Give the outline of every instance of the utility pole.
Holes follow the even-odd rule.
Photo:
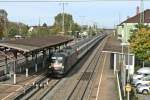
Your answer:
[[[21,28],[20,27],[21,23],[18,22],[18,27],[19,31],[18,35],[21,35]]]
[[[65,8],[65,4],[68,4],[64,2],[59,3],[62,5],[62,32],[60,33],[64,34],[65,32],[65,12],[64,14]]]
[[[118,26],[121,22],[121,13],[119,11],[118,16]]]
[[[39,25],[38,25],[40,28],[41,20],[39,16],[39,18]]]
[[[85,16],[79,16],[81,19],[82,27],[81,28],[81,32],[85,31],[84,30],[83,27],[85,23],[84,20],[85,22]]]
[[[7,30],[7,19],[4,18],[4,34],[7,38],[8,35]]]
[[[141,9],[140,18],[140,23],[143,24],[144,22],[144,2],[145,1],[141,0],[140,7],[141,5]]]
[[[65,4],[63,1],[62,6],[62,33],[63,35],[65,31],[64,26],[65,22],[64,24],[64,16],[65,18],[64,14]]]
[[[72,30],[72,21],[70,21],[70,30],[69,28],[71,34]]]
[[[145,1],[141,0],[141,6],[140,4],[141,8],[140,20],[140,24],[144,24],[144,2]],[[143,61],[143,68],[144,66],[144,59]]]

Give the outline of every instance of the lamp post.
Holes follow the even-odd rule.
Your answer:
[[[128,53],[128,72],[127,81],[130,82],[129,71],[129,64],[130,66],[129,59],[130,58],[129,51],[129,43],[127,43]]]
[[[62,29],[63,35],[65,30],[64,27],[64,3],[62,3],[63,7],[62,9],[63,9],[62,15],[63,13],[62,18]]]
[[[122,63],[121,72],[123,83],[123,87],[127,86],[126,85],[126,71],[125,65],[124,61],[125,63],[124,59],[125,61],[124,56],[124,47],[125,43],[121,43],[122,49]],[[124,96],[126,96],[126,93],[125,88],[123,88]]]
[[[126,47],[127,45],[128,50],[127,53],[128,51],[127,55],[128,59],[127,64],[128,73],[127,74],[127,81],[128,83],[130,79],[129,74],[129,56],[130,58],[129,51],[129,45],[131,44],[127,43],[121,43],[122,49],[122,53],[123,63],[122,61],[123,65],[123,72],[124,70],[123,77],[124,75],[123,79],[124,77],[123,82],[124,82],[123,85],[125,88],[126,84],[126,69],[125,65],[124,52],[123,53],[124,49],[123,51],[125,45]],[[126,96],[126,92],[124,88],[124,96]],[[128,99],[129,100],[129,95],[130,97],[129,93],[129,91],[127,95]]]
[[[65,30],[65,12],[64,14],[65,8],[65,4],[68,4],[63,2],[59,4],[63,5],[62,6],[62,32],[60,33],[64,34]]]
[[[125,43],[123,43],[124,39],[123,41],[123,36],[124,36],[122,32],[122,41],[121,45],[122,49],[122,61],[121,72],[122,82],[123,86],[124,98],[126,96],[126,92],[124,87],[126,86],[126,68],[123,67],[125,67],[124,60],[124,47]],[[124,28],[124,25],[122,23],[121,27]]]

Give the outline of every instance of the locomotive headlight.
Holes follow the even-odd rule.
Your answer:
[[[54,66],[54,64],[52,62],[49,66],[49,68],[55,67]]]
[[[51,68],[51,65],[48,67]]]
[[[64,69],[64,66],[61,67]]]

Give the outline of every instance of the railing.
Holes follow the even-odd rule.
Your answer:
[[[119,77],[118,72],[117,70],[116,72],[117,84],[119,96],[119,100],[123,100],[122,97],[121,89]]]

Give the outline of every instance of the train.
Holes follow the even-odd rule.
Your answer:
[[[72,68],[75,63],[77,63],[77,61],[81,58],[95,45],[107,35],[103,34],[100,34],[102,35],[99,35],[91,37],[84,39],[81,41],[71,46],[67,46],[67,47],[58,52],[53,53],[50,60],[50,64],[48,68],[53,76],[57,77],[61,78],[59,77],[64,77],[68,71]]]

